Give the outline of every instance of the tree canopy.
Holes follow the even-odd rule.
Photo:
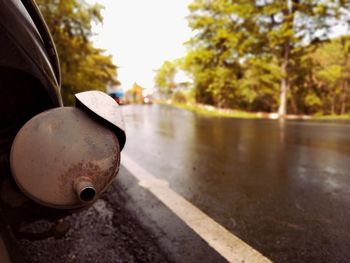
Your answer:
[[[348,83],[347,72],[348,57],[347,38],[330,41],[331,31],[336,24],[346,26],[350,24],[350,0],[344,0],[224,0],[193,0],[189,7],[190,13],[188,17],[189,25],[193,29],[194,36],[187,42],[188,52],[184,59],[184,68],[193,76],[196,98],[197,102],[211,104],[216,106],[258,111],[277,111],[281,115],[288,113],[344,113],[348,108],[347,95],[339,94],[346,92]],[[339,59],[323,54],[335,51]],[[338,107],[336,101],[343,105]]]
[[[46,21],[54,39],[60,60],[62,79],[62,87],[61,85],[62,96],[65,104],[72,104],[74,101],[74,94],[78,92],[94,89],[104,91],[106,90],[107,85],[116,85],[120,83],[116,80],[117,73],[117,66],[113,64],[111,55],[106,55],[104,50],[94,47],[90,39],[92,35],[92,23],[100,23],[104,20],[101,14],[101,6],[97,4],[91,6],[82,0],[67,0],[63,1],[57,0],[36,0],[37,3]]]
[[[174,60],[174,62],[169,61],[165,61],[162,65],[157,71],[154,80],[155,84],[158,88],[163,97],[168,97],[173,91],[176,87],[175,78],[175,76],[177,72],[177,64]]]

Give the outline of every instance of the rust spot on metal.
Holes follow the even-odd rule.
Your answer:
[[[90,179],[97,193],[97,197],[110,183],[117,174],[119,170],[120,164],[120,156],[118,140],[114,138],[116,146],[113,149],[109,162],[111,165],[108,169],[103,169],[93,162],[87,162],[85,163],[81,162],[69,168],[60,178],[60,184],[59,188],[62,194],[71,195],[72,193],[72,189],[76,181],[83,177],[86,177]]]

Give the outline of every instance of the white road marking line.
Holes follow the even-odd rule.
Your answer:
[[[266,263],[271,261],[253,248],[227,230],[204,213],[185,199],[170,188],[165,180],[158,179],[149,173],[126,155],[122,154],[121,162],[124,167],[139,181],[139,185],[147,189],[152,193],[164,204],[182,220],[214,249],[226,259],[230,262],[255,262],[262,262]]]

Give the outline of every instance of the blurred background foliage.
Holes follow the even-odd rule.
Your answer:
[[[350,0],[276,0],[272,1],[258,0],[240,0],[236,1],[226,0],[193,0],[189,6],[188,24],[193,31],[193,37],[186,42],[188,50],[184,57],[173,61],[166,61],[156,72],[155,83],[162,98],[172,98],[178,102],[185,102],[194,100],[198,103],[211,105],[222,108],[228,108],[251,111],[277,112],[281,114],[311,114],[328,115],[345,114],[350,111],[349,85],[350,81],[350,36],[344,35],[332,38],[331,29],[340,25],[346,28],[350,23]],[[74,103],[74,93],[94,89],[105,91],[107,86],[118,85],[117,74],[117,66],[113,64],[111,56],[105,54],[104,50],[94,47],[91,41],[93,23],[102,23],[101,5],[88,3],[83,0],[36,0],[52,33],[59,54],[62,73],[62,96],[66,105]],[[129,95],[136,101],[140,100],[140,87],[135,83]],[[181,70],[189,76],[190,82],[178,82],[176,76]]]
[[[240,0],[236,1],[226,0],[193,0],[189,6],[190,13],[187,18],[194,35],[187,42],[188,51],[184,57],[175,61],[166,61],[157,72],[155,82],[162,94],[173,94],[178,101],[178,91],[183,91],[173,79],[177,71],[185,71],[192,80],[192,90],[197,103],[207,104],[223,108],[230,108],[249,111],[277,112],[282,115],[287,114],[344,114],[350,111],[349,85],[350,81],[350,36],[344,35],[331,38],[334,27],[350,27],[350,0],[276,0],[272,1],[258,0]]]
[[[65,105],[70,105],[74,104],[74,93],[90,90],[97,90],[106,91],[107,85],[118,85],[119,83],[116,78],[117,74],[117,66],[113,64],[111,56],[105,54],[105,50],[94,47],[91,41],[93,23],[102,23],[103,19],[101,12],[102,6],[97,4],[91,5],[82,0],[36,0],[37,3],[46,21],[54,39],[59,56],[61,68],[62,81],[61,92]]]
[[[126,92],[125,97],[126,101],[129,103],[134,103],[139,104],[143,103],[144,100],[143,93],[144,88],[140,86],[140,85],[135,82],[130,89]]]

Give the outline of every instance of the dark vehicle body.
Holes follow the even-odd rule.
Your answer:
[[[51,37],[46,28],[45,23],[33,1],[0,0],[0,137],[0,150],[2,155],[7,153],[13,137],[21,126],[29,119],[38,113],[51,108],[62,106],[62,102],[60,94],[60,77],[59,64],[55,48]]]
[[[63,106],[60,94],[60,74],[58,58],[51,36],[48,31],[45,23],[33,1],[0,0],[0,201],[1,205],[0,224],[0,235],[1,241],[0,258],[5,262],[19,261],[16,251],[7,248],[12,246],[12,229],[15,233],[23,222],[29,222],[41,217],[57,217],[47,209],[39,206],[24,197],[18,189],[12,178],[9,165],[9,155],[11,146],[15,136],[24,123],[37,114],[51,108]],[[10,199],[15,196],[16,202]]]

